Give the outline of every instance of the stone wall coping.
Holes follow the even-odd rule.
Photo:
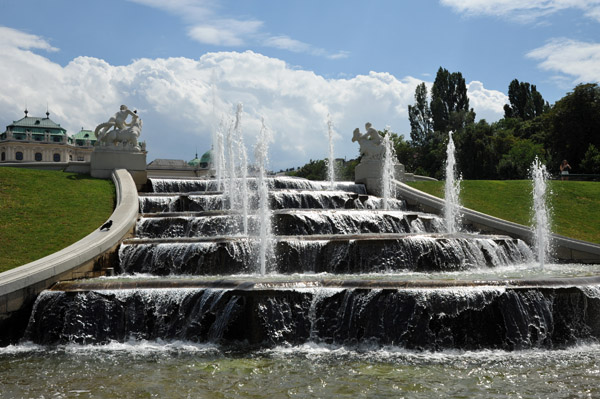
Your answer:
[[[464,220],[486,227],[496,231],[500,231],[512,237],[521,239],[528,243],[532,241],[533,232],[529,227],[485,214],[465,207],[461,207],[460,212]],[[412,201],[422,205],[439,214],[443,214],[444,204],[444,199],[439,198],[411,187],[399,181],[394,181],[397,195],[409,201]],[[597,262],[600,261],[600,245],[552,233],[551,238],[554,244],[569,250],[587,254],[587,259],[593,259]]]
[[[139,209],[138,194],[133,179],[126,169],[113,170],[112,177],[116,190],[116,207],[110,218],[113,222],[112,227],[107,231],[96,230],[77,242],[57,252],[32,262],[4,272],[0,274],[0,297],[4,296],[33,285],[41,283],[48,279],[78,267],[92,260],[112,248],[126,236],[136,223]]]

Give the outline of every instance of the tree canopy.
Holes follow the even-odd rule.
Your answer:
[[[600,174],[600,87],[595,83],[579,84],[551,107],[544,99],[533,84],[515,79],[508,86],[508,104],[504,106],[505,117],[491,124],[484,120],[475,122],[475,113],[470,109],[465,80],[460,72],[450,72],[440,67],[430,92],[424,82],[416,86],[413,104],[408,106],[410,127],[409,140],[394,132],[378,132],[382,135],[390,134],[398,160],[405,165],[408,172],[444,179],[443,172],[449,131],[453,131],[456,146],[458,167],[465,179],[527,179],[530,165],[536,157],[545,163],[550,172],[557,173],[562,159],[568,159],[574,173],[587,173]],[[324,180],[326,175],[326,162],[312,160],[293,174],[311,179]],[[338,175],[346,179],[354,179],[354,166],[358,163],[359,159],[346,163]]]

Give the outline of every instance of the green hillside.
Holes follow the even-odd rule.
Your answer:
[[[114,209],[115,191],[112,181],[92,178],[86,175],[63,172],[0,167],[0,272],[10,269],[46,256],[66,247],[84,237],[96,229],[109,218]]]
[[[549,181],[551,193],[549,197],[552,210],[553,232],[566,236],[596,243],[600,243],[600,183],[596,182],[570,181],[557,181]],[[525,225],[530,225],[532,200],[531,191],[531,182],[526,180],[509,180],[497,181],[475,180],[464,180],[461,186],[461,203],[466,207],[507,220]],[[408,185],[443,199],[444,182],[412,182]]]

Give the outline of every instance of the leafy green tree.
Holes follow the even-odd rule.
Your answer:
[[[433,132],[433,121],[431,112],[428,101],[428,95],[427,88],[424,82],[416,87],[414,96],[415,100],[414,106],[409,105],[408,108],[409,120],[411,128],[410,137],[413,145],[418,148],[424,147],[430,139]]]
[[[504,105],[505,118],[519,118],[522,120],[530,120],[541,115],[550,108],[549,104],[544,100],[541,94],[537,91],[536,86],[526,82],[520,82],[515,78],[509,85],[508,94],[510,105],[508,104]]]
[[[312,158],[309,162],[297,170],[288,174],[292,176],[302,177],[311,180],[327,180],[327,166],[325,160],[312,160]]]
[[[355,169],[361,159],[351,159],[353,160],[346,161],[336,172],[337,179],[343,181],[355,181]]]
[[[509,153],[503,155],[502,158],[498,164],[498,177],[501,179],[524,179],[528,177],[530,167],[536,157],[543,162],[546,160],[544,158],[545,152],[541,144],[537,144],[528,139],[515,139],[515,142],[508,152]]]
[[[580,165],[591,143],[597,148],[600,148],[600,88],[596,83],[577,85],[574,90],[556,102],[552,108],[547,114],[549,125],[549,130],[546,140],[546,147],[551,153],[553,159],[558,160],[567,159],[575,171],[580,169]],[[553,165],[553,170],[557,169],[559,165]]]
[[[465,179],[491,179],[495,177],[496,173],[496,167],[499,157],[494,146],[494,128],[484,120],[474,124],[469,125],[464,129],[457,132],[454,136],[457,152],[456,156],[459,169]]]
[[[434,131],[446,133],[450,131],[456,131],[463,128],[468,124],[474,122],[475,114],[473,110],[469,110],[469,102],[465,80],[460,72],[449,73],[445,68],[440,67],[437,73],[431,92],[431,102],[430,106],[433,122]]]
[[[592,144],[590,144],[588,148],[580,165],[582,173],[596,174],[600,174],[600,151],[597,147]]]

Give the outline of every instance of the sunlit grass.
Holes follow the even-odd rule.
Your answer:
[[[0,272],[5,271],[48,255],[66,247],[84,237],[99,227],[111,214],[114,209],[115,191],[112,181],[92,178],[86,175],[63,172],[0,167]]]
[[[600,244],[600,182],[564,181],[549,181],[549,187],[551,192],[549,196],[550,205],[552,209],[553,233]],[[489,181],[477,180],[466,180],[461,183],[461,201],[463,206],[497,217],[528,226],[531,220],[532,188],[530,181],[522,180]],[[413,182],[407,183],[413,187],[443,199],[444,182],[439,182]]]

